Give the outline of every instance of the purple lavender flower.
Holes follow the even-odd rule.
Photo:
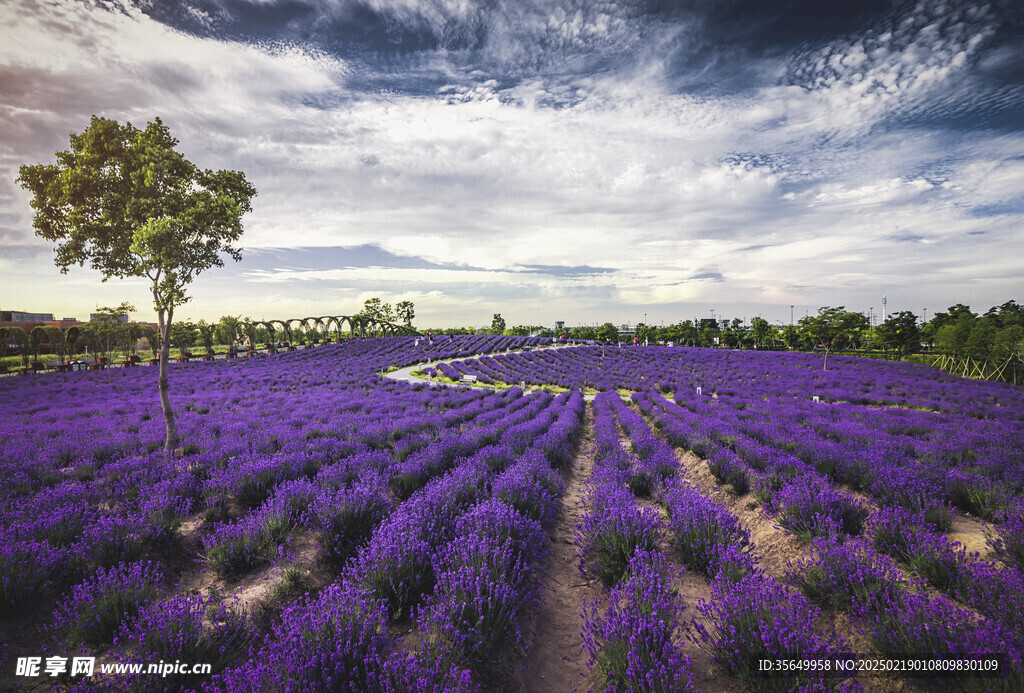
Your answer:
[[[213,672],[220,672],[229,664],[248,651],[255,637],[250,621],[231,606],[219,603],[213,597],[185,594],[173,597],[165,601],[149,603],[141,607],[135,617],[124,623],[114,638],[114,645],[127,661],[142,662],[173,661],[210,663]],[[176,690],[184,683],[170,678],[158,682],[151,678],[135,677],[125,681],[126,685],[141,690]],[[202,683],[191,676],[187,685]]]
[[[390,644],[386,635],[386,605],[350,584],[333,583],[316,598],[306,598],[286,608],[279,623],[247,663],[216,677],[216,687],[230,693],[299,693],[307,691],[346,691],[357,692],[377,690],[383,675],[385,654]]]
[[[692,487],[680,482],[663,491],[663,501],[669,514],[669,526],[673,539],[673,544],[680,552],[683,562],[692,569],[714,576],[722,566],[719,559],[721,550],[728,546],[735,547],[739,552],[748,547],[750,535],[736,517]]]
[[[473,670],[494,669],[496,656],[502,648],[522,645],[521,621],[537,607],[538,587],[526,555],[514,545],[514,539],[479,535],[471,532],[446,545],[439,553],[435,567],[437,582],[434,594],[420,619],[420,628],[436,633],[446,647],[462,655]]]
[[[612,589],[607,608],[602,614],[599,600],[588,605],[584,600],[584,645],[588,652],[588,667],[600,671],[606,678],[608,692],[625,690],[666,691],[693,690],[690,660],[679,645],[679,623],[685,608],[672,589],[673,572],[661,554],[638,549],[630,560],[626,578]]]
[[[865,540],[860,538],[839,542],[836,537],[820,537],[812,541],[813,555],[795,565],[789,562],[786,577],[788,582],[801,589],[808,598],[822,606],[842,610],[847,610],[874,597],[878,591],[894,596],[897,591],[904,588],[904,581],[900,572],[891,560],[872,550]]]
[[[126,619],[134,617],[140,608],[155,598],[163,577],[159,569],[149,562],[121,563],[108,569],[99,568],[93,576],[73,588],[56,610],[54,616],[54,628],[61,636],[66,646],[71,649],[83,643],[94,647],[111,643],[114,635]]]
[[[372,532],[383,520],[391,510],[391,506],[381,488],[376,488],[371,484],[359,484],[350,489],[335,491],[321,491],[315,498],[309,512],[309,522],[320,530],[320,543],[325,557],[331,564],[339,566],[353,556],[356,550],[368,540]]]
[[[1000,522],[996,529],[997,536],[989,541],[990,546],[994,549],[997,555],[1009,564],[1015,566],[1017,570],[1024,572],[1024,501],[1018,500],[1015,504],[1002,513],[997,518]]]
[[[742,682],[761,690],[787,691],[801,686],[821,686],[825,691],[834,688],[841,682],[835,671],[800,671],[785,679],[759,676],[756,669],[757,659],[793,659],[818,656],[830,657],[840,655],[845,645],[837,636],[821,637],[814,628],[821,612],[800,595],[794,594],[764,575],[754,574],[733,583],[713,582],[711,600],[698,602],[697,608],[703,619],[690,621],[698,643]]]
[[[825,479],[819,476],[805,475],[797,478],[782,488],[772,501],[778,513],[779,524],[794,532],[805,543],[815,536],[858,536],[869,511],[859,501],[834,489]]]
[[[619,483],[600,483],[592,487],[589,495],[588,510],[576,528],[576,542],[580,549],[580,570],[581,574],[599,579],[606,587],[617,583],[626,571],[630,559],[637,548],[655,551],[662,527],[657,514],[649,508],[640,509],[636,507],[631,493]]]

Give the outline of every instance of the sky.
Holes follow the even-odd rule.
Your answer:
[[[821,3],[817,0],[632,0],[1,0],[0,28],[0,308],[84,318],[97,307],[133,302],[140,320],[155,319],[145,279],[109,280],[86,266],[61,275],[50,243],[34,235],[28,193],[15,182],[20,164],[51,163],[94,114],[143,127],[158,116],[180,142],[177,149],[201,168],[242,170],[259,192],[244,222],[243,259],[199,275],[175,318],[215,320],[225,314],[271,319],[355,313],[368,297],[415,302],[417,327],[484,326],[499,312],[508,324],[672,323],[682,319],[761,316],[782,324],[826,305],[873,313],[909,310],[922,317],[964,302],[979,312],[1024,294],[1024,4],[1016,0]]]

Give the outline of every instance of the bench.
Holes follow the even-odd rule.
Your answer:
[[[477,375],[462,375],[458,382],[463,383],[473,384],[477,382]]]

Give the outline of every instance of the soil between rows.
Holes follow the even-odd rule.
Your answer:
[[[521,665],[515,673],[515,681],[523,692],[563,692],[589,688],[587,680],[586,653],[583,649],[581,632],[583,624],[581,613],[583,597],[590,601],[602,597],[600,586],[581,577],[578,569],[575,539],[575,527],[583,512],[584,484],[593,471],[594,441],[592,407],[587,404],[581,441],[570,465],[564,472],[565,489],[550,537],[550,551],[546,567],[540,578],[545,587],[543,602],[533,624],[534,636]]]

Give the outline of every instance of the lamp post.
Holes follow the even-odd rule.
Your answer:
[[[795,325],[794,318],[794,310],[795,306],[791,304],[791,325]]]

